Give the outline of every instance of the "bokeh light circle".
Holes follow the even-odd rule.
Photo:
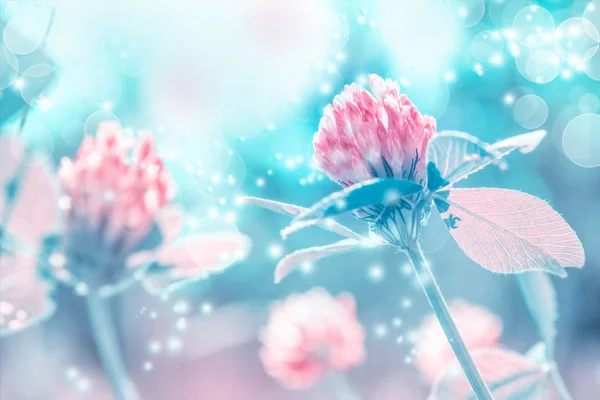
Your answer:
[[[501,34],[496,31],[482,31],[474,37],[471,43],[471,50],[474,56],[479,60],[486,63],[499,63],[502,59],[504,47],[504,43]]]
[[[524,8],[535,4],[534,0],[489,0],[488,5],[488,14],[491,21],[496,27],[503,29],[512,25],[517,14]]]
[[[21,96],[26,103],[35,108],[39,108],[46,111],[52,104],[51,100],[43,92],[52,79],[55,69],[53,66],[43,63],[39,63],[27,68],[23,73],[21,78],[22,82],[20,89]]]
[[[389,76],[400,83],[400,89],[401,93],[406,94],[409,98],[419,109],[423,114],[427,114],[437,118],[444,114],[449,102],[449,89],[447,81],[439,77],[424,77],[417,74],[401,75],[390,73]]]
[[[524,128],[529,129],[535,129],[544,124],[548,116],[548,108],[544,100],[540,97],[536,95],[527,95],[520,98],[516,103],[513,110],[513,115],[517,123]]]
[[[533,82],[540,83],[547,83],[555,79],[560,73],[563,67],[563,62],[559,56],[555,52],[543,49],[539,49],[532,52],[528,58],[525,65],[526,77]]]
[[[600,81],[600,50],[590,58],[590,59],[586,61],[584,68],[586,75],[593,80]]]
[[[14,53],[7,48],[6,46],[0,45],[0,90],[4,89],[11,85],[16,79],[18,75],[19,65],[18,60]]]
[[[591,93],[586,93],[579,98],[578,105],[582,113],[596,113],[600,108],[600,100],[595,94]]]
[[[539,47],[532,48],[526,47],[522,47],[519,53],[515,58],[515,62],[518,70],[525,79],[540,84],[548,83],[558,77],[564,67],[564,61],[559,52],[560,49],[555,47],[553,42]]]
[[[82,138],[84,134],[84,125],[82,120],[74,119],[64,121],[61,125],[61,132],[60,134],[63,142],[70,146],[77,147],[81,142]]]
[[[584,27],[588,35],[593,39],[600,42],[600,37],[597,36],[600,31],[600,0],[596,0],[589,2],[584,11],[583,16],[584,19],[590,22],[591,25],[587,24]]]
[[[95,135],[99,124],[104,121],[115,121],[120,123],[119,119],[113,112],[107,111],[101,110],[103,111],[97,111],[91,114],[86,120],[83,127],[83,133],[87,135]]]
[[[596,114],[589,113],[583,114],[576,117],[569,122],[564,130],[562,139],[564,151],[572,162],[582,167],[591,168],[600,166],[600,115]]]
[[[328,18],[327,31],[330,36],[329,49],[330,52],[333,53],[344,48],[347,43],[349,39],[350,32],[348,23],[346,17],[342,15],[338,14],[334,12],[329,12]]]
[[[481,21],[485,12],[485,4],[484,0],[451,0],[447,2],[448,10],[458,23],[458,24],[464,28],[472,27]]]
[[[193,234],[211,237],[222,235],[230,236],[236,236],[241,235],[239,231],[235,225],[222,218],[209,216],[198,220],[193,219],[188,221],[186,228]],[[214,271],[221,271],[234,263],[241,254],[236,254],[227,252],[223,252],[219,264],[207,266],[207,261],[206,257],[194,250],[191,246],[194,242],[192,241],[185,247],[191,260],[200,267],[209,268]]]
[[[25,15],[21,15],[11,19],[5,26],[3,32],[4,45],[9,48],[14,53],[24,55],[34,52],[41,44],[45,34],[46,26],[31,23],[31,19]],[[27,38],[21,31],[24,26],[27,28]]]
[[[555,24],[554,20],[549,11],[542,7],[535,5],[522,8],[515,17],[513,21],[513,34],[518,42],[529,47],[536,47],[551,40],[554,34]]]
[[[570,64],[579,69],[583,69],[586,61],[593,57],[597,52],[599,44],[597,39],[600,35],[597,29],[593,26],[591,22],[583,18],[575,17],[577,18],[571,18],[561,23],[555,30],[555,44],[560,50],[564,59]]]

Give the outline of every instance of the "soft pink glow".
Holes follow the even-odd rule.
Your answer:
[[[2,137],[0,141],[0,188],[5,188],[15,177],[20,176],[14,198],[10,201],[4,192],[0,194],[0,214],[3,218],[0,225],[5,224],[5,231],[0,227],[0,307],[0,331],[4,332],[24,329],[37,320],[52,311],[53,303],[48,296],[52,286],[39,276],[37,255],[41,248],[44,237],[57,231],[60,225],[56,206],[58,199],[58,186],[56,177],[49,165],[34,154],[28,154],[21,141],[16,138]]]
[[[305,293],[292,295],[274,306],[267,326],[262,333],[261,338],[263,345],[260,354],[266,372],[273,377],[279,379],[283,385],[292,389],[307,389],[318,380],[329,370],[344,370],[362,363],[365,355],[364,343],[365,335],[362,327],[357,319],[354,300],[350,295],[344,294],[335,298],[323,289],[313,289]]]
[[[470,304],[462,300],[455,300],[450,305],[450,311],[459,331],[469,350],[489,348],[496,347],[502,331],[502,324],[500,319],[485,308]],[[417,356],[415,364],[427,381],[431,383],[435,381],[441,373],[455,358],[454,354],[435,315],[431,314],[424,318],[418,330],[419,336],[416,345]]]
[[[49,283],[41,279],[36,268],[38,262],[35,257],[22,254],[12,254],[3,250],[0,260],[0,275],[2,279],[0,287],[0,331],[16,331],[27,327],[36,319],[43,316],[52,310],[53,304],[48,295],[51,288]]]
[[[390,80],[384,80],[376,75],[370,75],[370,83],[371,93],[356,84],[346,86],[343,92],[335,97],[332,104],[327,106],[317,132],[314,137],[315,163],[322,170],[334,181],[349,185],[375,177],[391,177],[385,167],[384,160],[388,163],[395,178],[409,179],[422,184],[426,178],[425,152],[428,141],[436,133],[436,123],[434,118],[421,115],[414,104],[404,95],[400,95],[398,84]]]
[[[68,198],[68,228],[87,226],[98,227],[107,222],[106,237],[109,241],[124,240],[127,236],[130,246],[147,234],[158,212],[168,204],[174,194],[172,181],[161,160],[154,150],[152,136],[146,135],[140,140],[124,135],[121,126],[113,122],[104,122],[99,125],[96,137],[88,136],[84,140],[74,160],[63,158],[59,172],[60,179]]]

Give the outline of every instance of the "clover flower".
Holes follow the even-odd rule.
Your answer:
[[[256,198],[246,198],[245,202],[256,204],[294,217],[293,223],[282,231],[283,237],[307,227],[317,225],[340,234],[349,239],[321,248],[310,248],[284,257],[277,268],[276,281],[308,259],[312,260],[370,245],[388,244],[404,250],[419,243],[421,223],[428,217],[431,206],[436,206],[457,243],[469,257],[487,269],[497,273],[518,273],[531,270],[539,270],[565,277],[565,267],[581,267],[584,262],[583,249],[576,235],[560,215],[542,200],[515,190],[489,188],[467,189],[455,188],[454,184],[490,164],[506,168],[503,158],[514,150],[526,153],[533,151],[545,136],[546,131],[536,131],[507,138],[491,145],[463,132],[451,131],[436,133],[434,118],[421,115],[407,97],[400,94],[396,83],[371,74],[370,83],[372,94],[356,85],[349,86],[327,107],[314,138],[315,164],[344,189],[325,198],[308,208]],[[352,212],[358,217],[369,222],[372,239],[368,240],[330,219],[346,212]]]
[[[373,95],[363,88],[355,84],[346,87],[342,93],[334,98],[332,105],[327,106],[317,132],[314,137],[315,163],[328,177],[346,187],[376,178],[394,178],[403,179],[425,186],[427,182],[427,169],[424,155],[429,141],[436,133],[436,122],[432,117],[421,115],[414,104],[406,96],[400,94],[398,85],[390,80],[385,81],[377,75],[371,75],[369,81]],[[410,232],[416,230],[422,219],[426,218],[427,213],[423,213],[419,220],[414,221],[412,211],[423,195],[418,192],[396,203],[393,188],[382,203],[373,204],[353,210],[357,216],[371,224],[371,229],[379,233],[389,242],[403,248],[410,243]],[[401,220],[406,229],[396,228]]]
[[[459,331],[469,350],[492,348],[496,346],[502,331],[502,322],[498,317],[486,309],[469,303],[463,300],[454,300],[449,305],[450,311]],[[437,379],[446,366],[455,359],[453,351],[444,335],[444,331],[436,317],[433,313],[424,318],[417,329],[418,337],[415,348],[417,355],[415,359],[415,364],[428,383],[432,383]]]
[[[120,290],[150,263],[157,262],[168,268],[157,269],[162,275],[148,277],[149,286],[167,286],[171,281],[203,278],[210,272],[220,271],[245,254],[249,248],[248,240],[241,234],[196,235],[177,242],[182,226],[182,210],[170,204],[175,194],[174,183],[154,149],[152,136],[147,132],[140,140],[125,134],[118,123],[104,122],[99,125],[97,136],[85,138],[74,160],[63,158],[58,175],[65,193],[59,202],[66,215],[66,227],[62,245],[62,254],[55,258],[55,274],[66,281],[82,286],[87,290],[109,293]]]
[[[361,364],[365,356],[364,344],[365,332],[357,319],[354,299],[346,293],[335,298],[323,289],[313,289],[303,294],[295,294],[276,304],[272,308],[268,323],[260,335],[263,346],[260,351],[260,356],[267,374],[281,381],[282,384],[291,389],[307,389],[331,370],[341,371]]]
[[[51,314],[54,307],[50,291],[58,280],[73,285],[86,300],[92,330],[99,354],[116,398],[124,400],[139,400],[139,395],[135,386],[129,378],[119,350],[107,300],[108,296],[120,292],[137,278],[143,278],[149,291],[170,291],[224,269],[247,254],[250,240],[237,232],[181,236],[182,210],[171,204],[174,194],[174,185],[159,156],[154,150],[152,137],[148,134],[139,139],[125,133],[119,124],[112,122],[100,123],[96,137],[85,138],[74,160],[63,159],[57,177],[65,195],[59,198],[57,179],[45,169],[23,174],[21,163],[24,152],[17,146],[16,156],[12,143],[0,143],[0,154],[12,154],[9,173],[0,175],[5,196],[0,198],[1,214],[7,221],[3,221],[0,239],[0,272],[10,277],[0,285],[0,329],[14,331],[40,319],[38,315],[30,318],[29,311]],[[65,212],[63,231],[49,236],[58,226],[55,217],[59,208]],[[39,196],[39,189],[45,189],[45,196]]]
[[[276,282],[304,262],[311,262],[330,255],[360,249],[366,245],[389,244],[405,252],[411,261],[425,293],[478,399],[489,400],[493,398],[453,320],[438,285],[423,255],[420,245],[420,227],[429,215],[432,205],[437,208],[455,241],[471,259],[487,269],[497,273],[523,273],[529,271],[543,271],[565,277],[565,267],[582,267],[585,259],[580,241],[565,220],[544,201],[521,192],[505,189],[461,189],[453,187],[455,183],[492,163],[507,168],[502,158],[516,149],[525,154],[535,149],[545,136],[546,131],[536,131],[507,138],[491,145],[463,132],[435,132],[435,121],[430,117],[422,116],[411,102],[399,93],[399,85],[371,74],[370,81],[371,93],[355,85],[346,88],[326,110],[314,138],[315,164],[333,180],[344,186],[342,190],[324,198],[308,209],[261,199],[247,198],[246,202],[256,204],[282,213],[295,215],[292,224],[281,232],[284,237],[299,230],[316,225],[342,234],[346,239],[331,245],[299,250],[284,257],[277,265],[275,275]],[[329,218],[349,212],[368,222],[371,236],[379,239],[368,241]]]
[[[90,136],[85,138],[74,160],[64,158],[59,169],[59,177],[65,194],[60,200],[61,207],[66,211],[66,228],[63,242],[65,262],[64,267],[76,281],[83,282],[93,290],[118,283],[123,277],[127,258],[135,252],[136,246],[148,239],[158,214],[165,209],[174,195],[174,186],[170,176],[164,169],[162,162],[154,151],[151,136],[146,136],[137,142],[131,137],[123,135],[121,127],[112,121],[100,124],[96,137]]]

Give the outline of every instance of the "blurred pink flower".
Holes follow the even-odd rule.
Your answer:
[[[332,179],[345,186],[378,177],[391,177],[410,180],[425,185],[426,178],[425,151],[429,140],[436,134],[436,122],[433,117],[421,115],[414,104],[404,95],[400,95],[398,84],[389,79],[385,80],[376,75],[370,75],[369,81],[372,94],[365,89],[355,84],[345,87],[343,92],[335,97],[332,104],[327,106],[317,132],[314,137],[314,160],[318,167]]]
[[[216,235],[194,235],[184,238],[179,237],[182,228],[183,212],[170,203],[174,195],[174,184],[161,159],[153,148],[153,137],[146,133],[140,140],[125,134],[119,123],[107,121],[99,124],[97,135],[85,138],[74,160],[62,159],[59,176],[66,195],[60,199],[60,205],[66,212],[66,232],[64,238],[64,262],[54,265],[57,276],[76,283],[84,283],[89,289],[113,291],[132,281],[135,271],[156,261],[162,265],[149,279],[151,289],[163,289],[179,278],[184,280],[207,277],[208,273],[221,271],[248,253],[249,239],[237,231]]]
[[[267,374],[281,381],[283,385],[291,389],[307,389],[330,370],[344,370],[362,363],[365,356],[364,342],[365,336],[362,326],[357,319],[354,300],[351,295],[343,294],[335,298],[323,289],[317,288],[302,294],[295,294],[276,304],[271,312],[268,324],[261,334],[262,346],[260,356]]]
[[[147,234],[157,213],[168,205],[174,194],[174,185],[159,156],[154,152],[152,136],[146,135],[140,140],[124,135],[121,126],[117,122],[108,121],[100,123],[96,137],[90,136],[86,137],[80,147],[75,160],[64,158],[61,162],[59,173],[60,180],[68,198],[62,198],[68,211],[67,229],[76,229],[83,226],[101,230],[100,234],[114,245],[119,241],[129,241],[129,243],[119,243],[121,247],[127,247]]]
[[[450,303],[450,312],[463,339],[469,350],[492,348],[496,346],[502,332],[502,323],[499,317],[482,307],[471,304],[463,300],[456,300]],[[450,346],[441,326],[433,313],[424,318],[418,330],[418,338],[415,348],[417,354],[415,364],[428,383],[433,383],[441,373],[455,358],[454,352]]]
[[[50,296],[53,286],[50,282],[41,279],[38,269],[39,262],[36,255],[41,251],[43,237],[60,229],[56,205],[59,197],[58,182],[50,166],[35,154],[28,153],[19,140],[11,137],[0,137],[0,230],[0,335],[22,329],[51,314],[54,309]],[[14,179],[19,176],[19,185]]]

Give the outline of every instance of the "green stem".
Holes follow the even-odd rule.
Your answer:
[[[124,363],[120,353],[118,342],[110,314],[110,310],[106,299],[94,294],[86,295],[88,310],[92,331],[105,372],[111,384],[114,395],[117,400],[138,400],[139,396],[133,383],[128,377]]]
[[[329,382],[329,384],[332,388],[335,394],[335,398],[341,400],[360,400],[360,398],[347,381],[346,377],[342,372],[332,371],[328,373],[326,378]]]
[[[493,396],[471,356],[453,320],[448,307],[430,268],[429,267],[419,244],[416,243],[409,247],[406,251],[425,293],[450,344],[472,388],[478,400],[494,400]]]
[[[573,400],[558,370],[558,366],[555,364],[551,371],[552,380],[561,400]]]

